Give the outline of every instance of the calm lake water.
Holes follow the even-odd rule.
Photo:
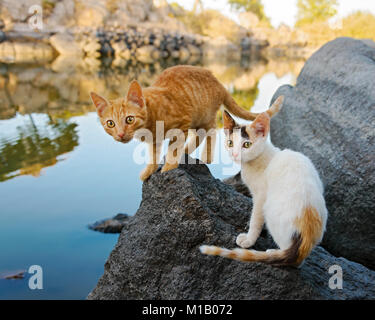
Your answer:
[[[125,145],[116,142],[104,132],[90,102],[88,92],[93,90],[109,98],[125,95],[129,81],[136,77],[144,85],[149,85],[166,66],[158,64],[150,66],[135,64],[105,68],[101,65],[89,66],[82,64],[73,66],[63,61],[56,61],[49,66],[0,65],[0,277],[5,274],[28,269],[31,265],[40,265],[43,270],[43,290],[30,290],[28,286],[29,273],[21,280],[10,280],[0,279],[0,299],[84,299],[96,284],[103,272],[105,262],[117,240],[118,235],[97,233],[88,229],[87,225],[101,219],[111,217],[120,212],[134,215],[140,203],[142,185],[138,174],[145,165],[134,163],[133,154],[139,143],[135,141]],[[281,84],[293,84],[302,64],[298,62],[285,62],[263,61],[242,63],[209,63],[205,64],[233,94],[238,103],[257,112],[267,107],[274,92]],[[232,164],[221,147],[223,134],[220,129],[220,138],[217,142],[216,157],[221,162],[209,166],[212,173],[217,179],[236,172],[240,169]]]

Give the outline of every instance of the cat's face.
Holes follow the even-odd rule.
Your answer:
[[[137,129],[144,128],[147,117],[147,110],[140,85],[134,80],[130,85],[127,97],[125,98],[120,98],[113,100],[108,100],[91,91],[90,95],[92,100],[97,109],[98,114],[102,125],[105,131],[117,141],[124,143],[126,143],[132,140]]]
[[[262,113],[249,125],[238,125],[228,112],[224,111],[223,117],[224,121],[225,137],[226,135],[225,143],[226,149],[233,160],[238,163],[244,162],[248,162],[258,157],[264,150],[269,132],[270,124],[270,119],[267,113]]]

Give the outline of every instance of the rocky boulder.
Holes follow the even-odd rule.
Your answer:
[[[95,289],[89,294],[88,299],[375,299],[375,289],[373,285],[375,279],[375,272],[343,258],[336,258],[320,247],[316,248],[300,269],[292,268],[280,268],[258,263],[245,263],[222,258],[202,255],[199,250],[200,244],[213,244],[234,248],[236,235],[244,230],[248,222],[252,204],[251,199],[237,192],[231,187],[212,177],[206,165],[183,164],[177,169],[162,174],[157,171],[143,186],[142,202],[136,214],[127,220],[116,245],[105,265],[105,270]],[[329,268],[335,265],[341,266],[343,273],[343,289],[330,289],[329,284],[330,277]],[[258,240],[255,247],[260,250],[272,247],[272,241],[264,233]]]
[[[342,256],[375,269],[375,119],[375,49],[373,43],[347,38],[339,38],[326,44],[307,61],[299,76],[295,87],[281,86],[272,99],[285,94],[285,100],[283,108],[279,115],[273,118],[271,124],[271,135],[273,143],[278,147],[291,149],[302,152],[310,158],[316,166],[325,185],[325,197],[329,213],[327,229],[322,245],[331,253],[337,256]]]

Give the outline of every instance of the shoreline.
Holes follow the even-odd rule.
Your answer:
[[[105,58],[109,58],[128,61],[133,60],[149,64],[168,59],[177,59],[183,64],[194,64],[203,59],[213,60],[217,59],[226,60],[257,59],[261,57],[271,59],[301,59],[305,60],[317,49],[292,43],[281,46],[271,46],[267,40],[260,40],[252,36],[243,37],[237,45],[222,37],[212,38],[195,34],[186,33],[176,30],[168,31],[161,29],[138,27],[129,27],[124,29],[69,29],[62,33],[50,32],[22,31],[0,31],[0,63],[50,63],[62,56],[82,60],[99,60]]]

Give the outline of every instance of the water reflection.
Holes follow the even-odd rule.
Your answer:
[[[66,118],[77,115],[84,114],[93,109],[89,97],[89,92],[94,90],[111,99],[125,94],[130,81],[136,78],[145,86],[149,86],[165,68],[177,63],[177,61],[169,61],[168,63],[142,64],[133,60],[128,61],[125,66],[114,64],[115,60],[111,60],[111,65],[101,64],[92,68],[87,66],[77,65],[67,60],[62,64],[54,62],[51,66],[0,65],[0,119],[8,119],[14,116],[18,111],[22,114],[39,113],[48,113],[51,117]],[[274,61],[258,60],[254,61],[230,62],[226,61],[218,62],[206,61],[202,63],[206,68],[210,69],[221,82],[233,91],[242,106],[250,108],[257,94],[257,85],[262,76],[270,72],[275,73],[279,78],[288,73],[298,74],[304,61]]]
[[[0,119],[9,119],[14,117],[18,114],[29,115],[31,121],[18,128],[16,136],[10,137],[3,131],[0,136],[0,182],[21,175],[30,174],[34,176],[39,176],[41,168],[56,165],[58,156],[73,150],[78,143],[78,139],[75,133],[75,124],[68,122],[72,117],[86,114],[94,109],[89,98],[89,92],[93,90],[109,98],[114,98],[125,94],[130,81],[136,78],[145,86],[149,86],[165,68],[178,63],[174,60],[166,60],[150,65],[145,64],[132,60],[119,62],[115,59],[95,60],[96,65],[89,67],[81,61],[70,61],[68,57],[59,57],[49,66],[11,65],[4,64],[0,65]],[[274,61],[260,60],[250,61],[249,59],[238,62],[218,61],[197,61],[196,64],[202,64],[212,72],[232,93],[236,101],[243,107],[247,109],[253,106],[259,95],[259,82],[263,76],[270,72],[280,77],[288,73],[297,74],[303,65],[303,61]],[[36,127],[32,117],[33,113],[47,114],[49,121],[42,126]],[[221,128],[221,114],[218,113],[218,127]]]
[[[42,126],[37,126],[33,119],[33,115],[29,114],[29,121],[22,126],[16,127],[16,134],[10,137],[3,137],[0,135],[0,182],[22,175],[31,175],[35,177],[39,177],[42,168],[52,166],[58,162],[57,158],[63,154],[72,151],[78,144],[78,137],[76,131],[76,124],[67,122],[61,119],[54,121],[51,119]]]

